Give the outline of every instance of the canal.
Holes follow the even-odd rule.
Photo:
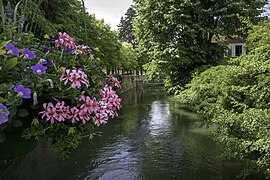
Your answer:
[[[65,180],[88,179],[114,180],[143,179],[164,180],[171,179],[196,180],[235,179],[236,174],[235,169],[230,163],[226,163],[218,158],[219,152],[216,146],[208,136],[206,130],[197,127],[197,120],[195,114],[179,109],[178,105],[172,102],[165,96],[165,90],[161,87],[142,87],[132,90],[122,95],[123,101],[123,107],[120,113],[120,117],[112,120],[106,125],[96,130],[102,132],[102,137],[96,137],[91,141],[84,141],[73,153],[69,160],[63,160],[59,158],[51,151],[49,143],[38,143],[34,150],[17,158],[4,177],[4,179],[11,180]]]

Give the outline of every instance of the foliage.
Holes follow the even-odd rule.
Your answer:
[[[132,46],[131,44],[126,43],[122,43],[120,54],[120,59],[124,59],[125,60],[121,61],[121,66],[124,71],[130,71],[134,69],[136,69],[137,65],[138,65],[137,61],[136,57],[137,59],[137,54],[135,50]]]
[[[121,59],[121,44],[118,39],[118,35],[116,31],[112,31],[109,25],[102,20],[97,20],[94,15],[86,13],[82,1],[78,0],[69,0],[65,1],[51,0],[41,0],[37,1],[31,0],[22,0],[24,1],[15,0],[11,1],[9,11],[7,9],[6,7],[9,1],[5,0],[1,0],[0,4],[3,9],[1,9],[1,14],[0,31],[4,39],[11,39],[14,41],[19,38],[17,35],[23,32],[31,32],[38,38],[44,40],[44,36],[51,38],[58,32],[68,32],[72,37],[76,37],[77,43],[84,43],[89,46],[94,48],[98,47],[99,52],[96,51],[94,58],[95,58],[97,63],[108,70],[108,72],[113,69],[122,69],[121,64],[125,64],[125,59]],[[12,15],[11,17],[6,16],[10,10]]]
[[[21,32],[21,26],[17,26],[20,22],[16,21],[9,25],[9,21],[3,21],[2,38],[7,40],[1,42],[0,47],[1,56],[0,63],[0,133],[1,141],[4,141],[5,136],[5,132],[10,130],[14,127],[18,127],[26,124],[25,119],[33,118],[31,127],[25,130],[23,136],[27,138],[45,139],[51,142],[53,150],[58,153],[61,157],[66,158],[70,155],[72,149],[76,148],[83,137],[92,138],[96,127],[106,123],[109,117],[115,117],[120,107],[121,100],[114,90],[114,87],[120,87],[119,81],[110,75],[106,85],[102,83],[106,77],[103,71],[104,65],[98,61],[102,52],[97,47],[91,48],[82,44],[78,45],[74,38],[65,33],[59,33],[56,37],[52,38],[46,33],[42,40],[35,38],[33,34]],[[18,16],[19,2],[14,11],[13,21]],[[3,12],[2,20],[9,19],[9,14]],[[100,24],[109,27],[100,20]],[[8,12],[12,10],[10,5]],[[116,34],[112,34],[117,38]]]
[[[195,68],[209,64],[216,65],[222,59],[224,52],[224,48],[217,43],[212,43],[213,36],[224,36],[228,37],[234,35],[242,35],[246,32],[248,25],[242,22],[239,17],[247,18],[252,22],[257,22],[259,19],[260,9],[267,2],[259,0],[245,1],[247,0],[227,0],[223,1],[215,0],[201,0],[197,1],[191,0],[182,0],[178,1],[170,0],[158,0],[154,1],[148,0],[135,0],[135,8],[137,12],[137,16],[135,25],[136,29],[135,35],[140,47],[146,50],[150,60],[148,65],[152,67],[146,69],[160,69],[165,74],[166,78],[170,83],[170,87],[180,84],[182,85],[190,81],[191,73]],[[152,68],[153,64],[158,66],[156,68]]]
[[[193,109],[201,115],[204,123],[213,127],[214,138],[223,145],[224,155],[227,158],[237,160],[244,167],[241,175],[245,176],[251,173],[256,173],[263,172],[269,175],[270,151],[269,141],[270,137],[270,110],[269,105],[270,95],[269,91],[270,79],[270,58],[269,53],[270,49],[269,42],[270,24],[260,23],[251,30],[247,39],[247,46],[249,50],[248,54],[235,59],[231,59],[228,65],[221,65],[210,68],[194,77],[189,85],[187,85],[187,89],[182,91],[176,98],[182,103],[189,104]]]
[[[146,52],[141,49],[138,45],[135,39],[135,29],[134,20],[136,16],[136,11],[133,7],[129,7],[123,18],[122,16],[118,26],[119,32],[118,34],[119,38],[120,41],[128,43],[132,45],[132,47],[136,52],[136,57],[133,59],[136,59],[136,66],[133,66],[132,68],[137,70],[137,74],[139,69],[140,70],[142,75],[142,70],[143,70],[142,66],[147,62],[147,57],[148,59]]]
[[[131,7],[130,6],[125,14],[125,17],[122,16],[120,22],[119,26],[118,24],[119,34],[119,40],[123,42],[126,42],[132,44],[133,47],[135,47],[135,40],[134,31],[133,20],[136,15],[136,10]]]

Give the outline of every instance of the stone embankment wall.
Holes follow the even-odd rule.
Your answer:
[[[138,86],[145,85],[163,85],[164,83],[163,81],[157,80],[153,80],[149,81],[144,75],[123,75],[122,80],[121,87],[118,91],[120,94],[130,90]]]
[[[132,89],[136,87],[136,76],[134,75],[123,75],[121,85],[121,89],[116,90],[120,93],[120,94]]]

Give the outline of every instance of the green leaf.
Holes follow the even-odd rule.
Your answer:
[[[4,69],[9,70],[13,69],[17,64],[18,62],[18,58],[16,57],[13,58],[7,61],[6,66],[5,64]]]
[[[22,126],[22,122],[19,120],[15,120],[13,125],[14,127],[18,127]]]
[[[6,102],[7,100],[1,97],[0,98],[0,103]]]
[[[18,114],[19,117],[25,117],[29,115],[28,111],[25,109],[20,109],[17,114]]]
[[[14,117],[16,115],[17,111],[17,107],[14,106],[10,108],[10,115],[9,113],[10,118]]]
[[[8,44],[12,41],[10,40],[8,41],[4,41],[0,43],[0,49],[2,49]],[[4,51],[5,53],[5,50]]]
[[[0,54],[3,54],[7,51],[5,49],[0,49]]]

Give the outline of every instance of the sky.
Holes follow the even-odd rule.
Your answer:
[[[117,26],[119,23],[122,15],[123,17],[127,10],[131,5],[132,4],[132,0],[85,0],[85,6],[90,14],[95,14],[96,18],[99,19],[104,19],[105,22],[111,25],[111,27],[113,30],[117,30],[118,29]]]

